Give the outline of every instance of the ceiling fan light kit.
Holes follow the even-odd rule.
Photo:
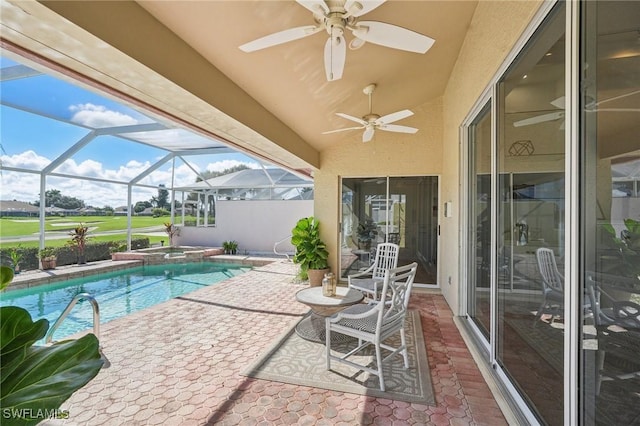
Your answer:
[[[370,84],[363,89],[363,93],[369,97],[369,113],[361,118],[362,119],[343,113],[336,113],[336,115],[361,125],[357,127],[344,128],[323,132],[323,134],[328,134],[351,130],[360,130],[364,129],[362,140],[364,142],[368,142],[372,140],[376,130],[414,134],[419,130],[413,127],[391,124],[395,122],[413,115],[413,112],[407,109],[381,116],[372,112],[372,95],[376,88],[376,84]]]
[[[344,1],[320,0],[296,0],[298,4],[304,7],[312,13],[316,24],[292,28],[271,34],[241,45],[239,48],[245,52],[251,52],[303,38],[325,30],[329,36],[324,49],[324,62],[327,81],[334,81],[342,78],[346,57],[346,48],[347,44],[344,34],[347,28],[355,38],[348,44],[351,50],[358,49],[368,42],[386,47],[418,53],[426,53],[431,47],[435,40],[422,34],[388,23],[373,21],[358,21],[358,18],[383,4],[387,0],[372,0],[362,1],[348,0]]]

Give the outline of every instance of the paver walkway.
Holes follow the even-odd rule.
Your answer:
[[[111,365],[102,369],[98,376],[64,403],[62,408],[69,411],[69,420],[48,421],[43,424],[86,425],[277,425],[281,424],[320,425],[506,425],[505,420],[454,324],[451,311],[441,295],[416,291],[411,297],[411,308],[420,312],[436,399],[435,407],[249,378],[239,374],[294,322],[307,311],[308,307],[295,302],[294,293],[304,287],[294,281],[295,266],[283,261],[256,268],[250,272],[103,325],[101,333],[101,345]]]

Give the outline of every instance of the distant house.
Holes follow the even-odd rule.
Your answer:
[[[136,214],[139,216],[153,216],[153,207],[147,207],[149,208],[145,208],[142,212]]]
[[[48,216],[79,216],[80,214],[79,210],[75,209],[66,209],[57,207],[53,206],[55,207],[45,207],[45,215]]]
[[[114,216],[125,216],[128,214],[128,210],[127,206],[120,206],[115,208],[114,209]]]
[[[0,217],[39,217],[39,207],[30,204],[26,202],[11,200],[0,200]]]
[[[89,216],[93,216],[98,214],[98,211],[95,209],[91,207],[85,207],[87,208],[82,208],[77,211],[82,215]]]

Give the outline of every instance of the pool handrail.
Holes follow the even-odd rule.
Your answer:
[[[48,344],[52,342],[54,333],[68,315],[77,302],[81,300],[88,300],[92,306],[93,314],[93,334],[99,339],[100,319],[98,301],[89,293],[79,293],[73,298],[59,317],[48,331],[45,337],[45,344]]]
[[[274,254],[279,255],[277,256],[282,256],[282,255],[286,256],[287,261],[291,260],[290,259],[290,257],[288,253],[281,253],[277,251],[277,246],[286,241],[290,241],[290,240],[292,236],[290,235],[280,240],[275,243],[274,242],[273,250]]]

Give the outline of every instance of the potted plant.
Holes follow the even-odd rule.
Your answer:
[[[292,261],[300,265],[300,279],[309,279],[310,286],[320,286],[323,278],[324,274],[330,271],[328,263],[328,252],[325,244],[320,237],[319,222],[312,217],[300,219],[292,230],[291,244],[297,249]]]
[[[3,420],[8,425],[20,425],[35,424],[46,419],[49,413],[54,413],[62,419],[69,412],[58,410],[62,403],[96,376],[104,364],[99,348],[98,338],[93,334],[88,334],[78,339],[70,339],[43,346],[35,345],[37,341],[44,338],[49,328],[49,320],[41,319],[34,322],[28,311],[18,306],[2,306],[0,310],[0,322],[2,326],[2,345],[0,345],[0,358],[3,364],[2,373],[2,396]],[[13,279],[13,270],[6,266],[0,266],[0,291],[4,290]]]
[[[38,254],[41,264],[42,270],[53,269],[56,267],[57,257],[57,252],[55,248],[51,247],[45,247],[40,250]]]
[[[85,252],[86,244],[89,238],[88,234],[89,232],[89,228],[81,223],[73,229],[69,234],[71,236],[71,240],[68,241],[68,245],[76,249],[77,257],[77,264],[86,264],[86,259]]]
[[[232,240],[230,241],[224,241],[223,244],[222,243],[225,254],[235,255],[237,253],[238,243],[237,241]]]
[[[365,250],[369,250],[371,247],[372,240],[375,239],[378,233],[377,229],[377,225],[371,218],[367,218],[360,222],[357,229],[358,241],[359,248]]]
[[[167,223],[164,223],[165,228],[165,232],[166,232],[169,238],[169,245],[173,247],[174,243],[173,240],[174,236],[179,236],[180,231],[179,227],[175,226],[174,224],[170,222],[165,222]]]
[[[20,272],[20,268],[19,264],[23,256],[23,254],[20,248],[20,244],[16,247],[12,247],[8,248],[7,252],[9,257],[10,257],[12,263],[14,274],[19,274]]]
[[[616,231],[613,226],[609,223],[604,224],[602,228],[604,232],[601,238],[602,253],[606,255],[608,259],[607,263],[608,269],[602,272],[610,273],[614,273],[622,276],[640,280],[640,221],[629,218],[624,220],[625,229],[621,231],[619,236],[616,235]]]

